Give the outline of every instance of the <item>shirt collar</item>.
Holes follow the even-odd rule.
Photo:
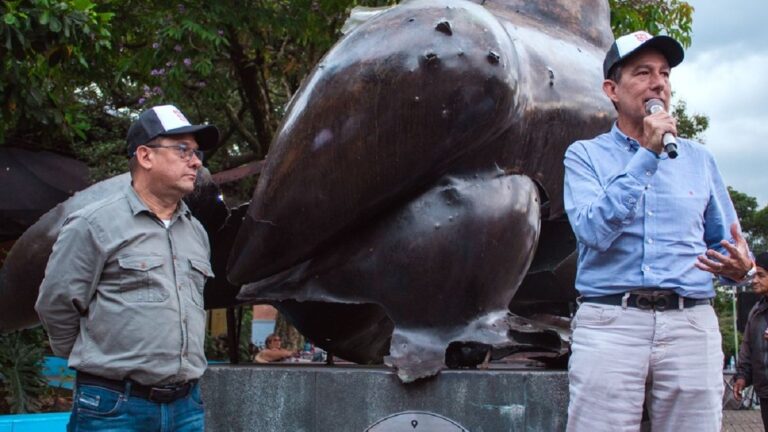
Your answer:
[[[632,152],[636,152],[640,146],[638,141],[628,136],[621,131],[618,127],[617,121],[615,121],[612,127],[611,133],[615,140],[626,150]]]
[[[630,137],[622,132],[618,127],[617,122],[614,122],[611,132],[613,139],[621,145],[623,149],[629,152],[634,153],[640,148],[639,142],[635,139]],[[668,159],[668,155],[665,152],[660,155],[656,155],[657,159],[660,159],[664,160]]]
[[[764,296],[766,295],[761,295],[757,303],[759,304],[759,308],[764,309],[768,306],[768,297]]]
[[[127,199],[130,208],[134,216],[140,213],[145,212],[153,214],[151,211],[141,199],[132,186],[132,182],[128,182],[124,189],[124,193]],[[190,210],[184,201],[180,200],[176,210],[170,220],[175,220],[180,215],[190,216]]]

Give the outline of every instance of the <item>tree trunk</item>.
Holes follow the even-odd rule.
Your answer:
[[[282,341],[282,348],[296,351],[300,351],[303,347],[305,342],[305,338],[296,328],[291,325],[281,313],[278,313],[275,325],[275,333],[281,337]]]
[[[260,148],[253,148],[253,152],[261,152],[261,158],[266,153],[272,140],[273,134],[269,103],[265,95],[266,89],[262,89],[259,80],[259,68],[264,61],[257,52],[256,58],[248,58],[237,37],[237,31],[229,28],[230,56],[237,76],[240,82],[240,86],[245,96],[245,101],[252,118]]]

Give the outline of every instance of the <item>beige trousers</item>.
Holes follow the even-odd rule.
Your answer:
[[[572,324],[573,328],[572,354],[569,364],[569,382],[570,398],[567,428],[568,432],[639,431],[647,384],[648,406],[652,432],[720,431],[722,421],[723,369],[723,355],[717,318],[712,307],[708,305],[663,311],[644,310],[584,302],[579,308]]]

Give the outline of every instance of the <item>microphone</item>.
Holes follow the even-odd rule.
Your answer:
[[[664,151],[668,154],[669,158],[674,159],[678,156],[676,139],[674,135],[668,132],[663,134],[662,140],[664,147]],[[665,110],[663,102],[659,99],[651,99],[646,102],[645,107],[647,114],[654,114]]]

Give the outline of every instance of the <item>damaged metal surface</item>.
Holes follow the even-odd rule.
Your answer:
[[[498,351],[539,350],[563,354],[566,348],[556,318],[575,296],[571,267],[575,245],[563,213],[563,155],[569,143],[609,130],[614,109],[600,91],[602,57],[612,39],[606,0],[533,2],[515,1],[484,1],[482,5],[462,0],[414,0],[376,14],[343,37],[320,62],[294,98],[280,127],[230,256],[228,276],[236,284],[245,284],[239,298],[248,302],[273,302],[316,344],[344,358],[362,363],[384,362],[397,368],[401,380],[410,381],[437,373],[445,364],[446,349],[456,346],[459,365],[466,346],[487,345]],[[549,317],[533,323],[529,317]]]

